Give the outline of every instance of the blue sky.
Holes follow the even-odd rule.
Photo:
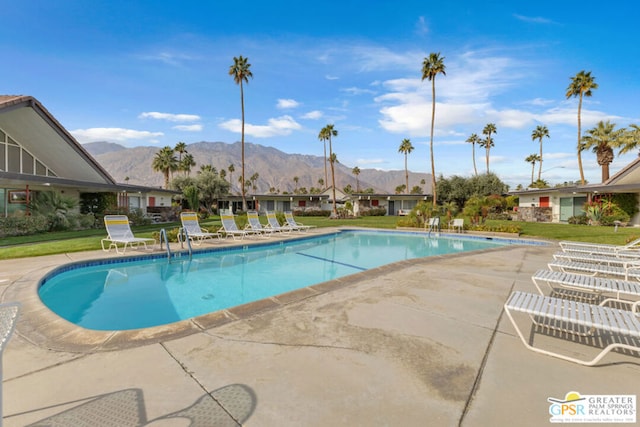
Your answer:
[[[461,2],[391,1],[256,1],[234,2],[206,1],[105,1],[58,0],[54,2],[33,1],[4,3],[0,28],[0,93],[34,95],[82,143],[105,140],[127,145],[175,146],[177,142],[221,141],[230,143],[240,140],[240,90],[227,73],[235,55],[248,57],[254,77],[245,88],[246,140],[292,153],[322,155],[322,144],[317,137],[320,129],[331,122],[340,133],[332,144],[340,162],[351,168],[404,169],[404,157],[397,149],[405,137],[415,146],[407,161],[410,171],[430,172],[429,133],[431,110],[431,84],[421,80],[422,61],[432,51],[443,55],[447,74],[436,78],[436,114],[434,152],[437,174],[469,176],[473,174],[472,146],[464,141],[489,123],[496,123],[495,147],[491,151],[489,168],[512,186],[530,182],[531,165],[523,159],[539,151],[539,143],[530,139],[536,125],[547,125],[551,135],[543,144],[543,178],[552,183],[579,180],[575,148],[577,141],[577,99],[564,97],[571,77],[581,70],[591,71],[599,87],[583,104],[583,129],[590,129],[600,120],[610,120],[621,127],[640,122],[640,54],[637,20],[640,8],[636,2],[555,1],[519,2],[465,1]],[[586,180],[599,183],[601,174],[593,153],[583,153]],[[637,156],[636,152],[616,159],[610,168],[613,174]],[[476,146],[476,161],[479,173],[486,170],[484,150]]]

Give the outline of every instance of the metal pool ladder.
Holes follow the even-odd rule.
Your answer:
[[[160,231],[159,241],[160,239],[160,249],[162,250],[163,242],[166,246],[167,257],[169,261],[174,257],[181,255],[178,253],[172,254],[169,243],[167,234],[166,229],[162,228]],[[187,243],[189,257],[191,260],[192,254],[192,248],[190,240],[188,235],[188,231],[184,228],[180,228],[178,235],[178,239],[180,242],[182,247],[184,247],[183,244],[182,235],[184,234],[185,239],[184,239]]]

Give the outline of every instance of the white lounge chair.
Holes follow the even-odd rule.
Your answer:
[[[268,222],[268,223],[267,227],[274,231],[276,231],[286,233],[290,233],[292,230],[292,228],[288,226],[284,226],[280,224],[274,212],[267,212],[266,214]]]
[[[543,281],[551,290],[555,291],[559,288],[588,292],[598,296],[605,294],[614,294],[616,298],[606,298],[598,304],[603,305],[611,301],[625,301],[629,299],[638,299],[640,296],[640,283],[614,278],[603,277],[558,271],[544,270],[538,270],[532,277],[532,281],[541,295],[545,295],[540,285]]]
[[[640,251],[640,238],[632,241],[625,245],[620,245],[600,244],[583,242],[561,241],[559,244],[562,250],[565,251],[582,252],[594,254],[615,254],[622,251]]]
[[[255,211],[248,211],[247,216],[248,222],[246,230],[250,230],[254,232],[259,235],[266,237],[270,237],[274,231],[270,228],[264,227],[260,222],[258,213]]]
[[[238,239],[242,240],[246,236],[253,235],[257,234],[251,230],[241,230],[238,228],[233,215],[223,214],[221,215],[222,229],[226,236],[231,236],[234,240]]]
[[[634,312],[637,308],[637,302],[630,311],[605,306],[589,304],[566,299],[515,291],[504,305],[505,312],[515,329],[517,334],[526,348],[533,351],[583,365],[592,366],[598,363],[607,353],[616,348],[620,348],[640,352],[640,318]],[[535,326],[557,330],[570,334],[590,337],[595,336],[599,341],[604,343],[605,347],[592,360],[584,360],[536,347],[525,338],[513,316],[515,312],[529,315],[530,320]]]
[[[131,230],[128,217],[125,215],[105,215],[104,220],[105,226],[108,236],[100,241],[103,251],[108,252],[111,248],[115,248],[116,252],[124,254],[126,251],[127,247],[138,247],[142,245],[148,250],[147,243],[151,243],[156,244],[155,239],[151,238],[145,238],[135,237]],[[118,244],[123,244],[122,252],[120,252]],[[109,242],[109,246],[105,247],[105,242]]]
[[[595,276],[606,276],[623,277],[625,281],[630,279],[640,280],[640,262],[631,262],[626,265],[612,265],[583,262],[568,260],[552,260],[548,265],[549,269],[554,271],[573,272],[578,272]]]
[[[198,217],[196,212],[182,212],[180,216],[183,229],[190,240],[192,240],[198,246],[208,239],[211,240],[215,239],[220,240],[222,236],[219,232],[210,232],[206,229],[200,227]]]
[[[581,252],[576,252],[569,251],[565,252],[557,252],[552,256],[556,260],[564,260],[599,264],[624,266],[636,263],[640,263],[640,253],[634,256],[628,255],[602,254],[596,254]]]
[[[450,228],[457,232],[462,233],[464,229],[464,219],[462,218],[454,218],[450,223]]]
[[[286,223],[292,230],[307,231],[311,228],[315,227],[314,226],[306,225],[303,224],[298,222],[294,219],[293,214],[291,211],[286,211],[284,212]]]

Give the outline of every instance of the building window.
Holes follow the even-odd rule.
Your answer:
[[[379,205],[379,200],[375,199],[371,201],[371,206],[376,207],[380,206]]]

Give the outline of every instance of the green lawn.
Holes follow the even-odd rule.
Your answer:
[[[105,235],[105,231],[101,229],[68,232],[46,233],[40,235],[5,238],[0,241],[0,259],[7,259],[47,255],[100,249],[100,241]],[[522,229],[521,236],[554,240],[570,240],[616,244],[621,245],[635,238],[640,238],[640,228],[619,228],[616,233],[613,227],[590,226],[562,224],[516,222],[508,221],[487,221],[491,225],[505,224],[512,225],[518,225]],[[307,225],[313,225],[318,227],[351,226],[392,229],[396,228],[398,217],[390,216],[383,217],[365,217],[354,219],[330,219],[323,217],[298,217],[297,220]],[[133,228],[135,235],[143,237],[151,237],[152,233],[163,227],[169,229],[180,227],[179,223],[157,224]],[[214,230],[221,226],[219,217],[212,217],[201,223],[202,227]]]

